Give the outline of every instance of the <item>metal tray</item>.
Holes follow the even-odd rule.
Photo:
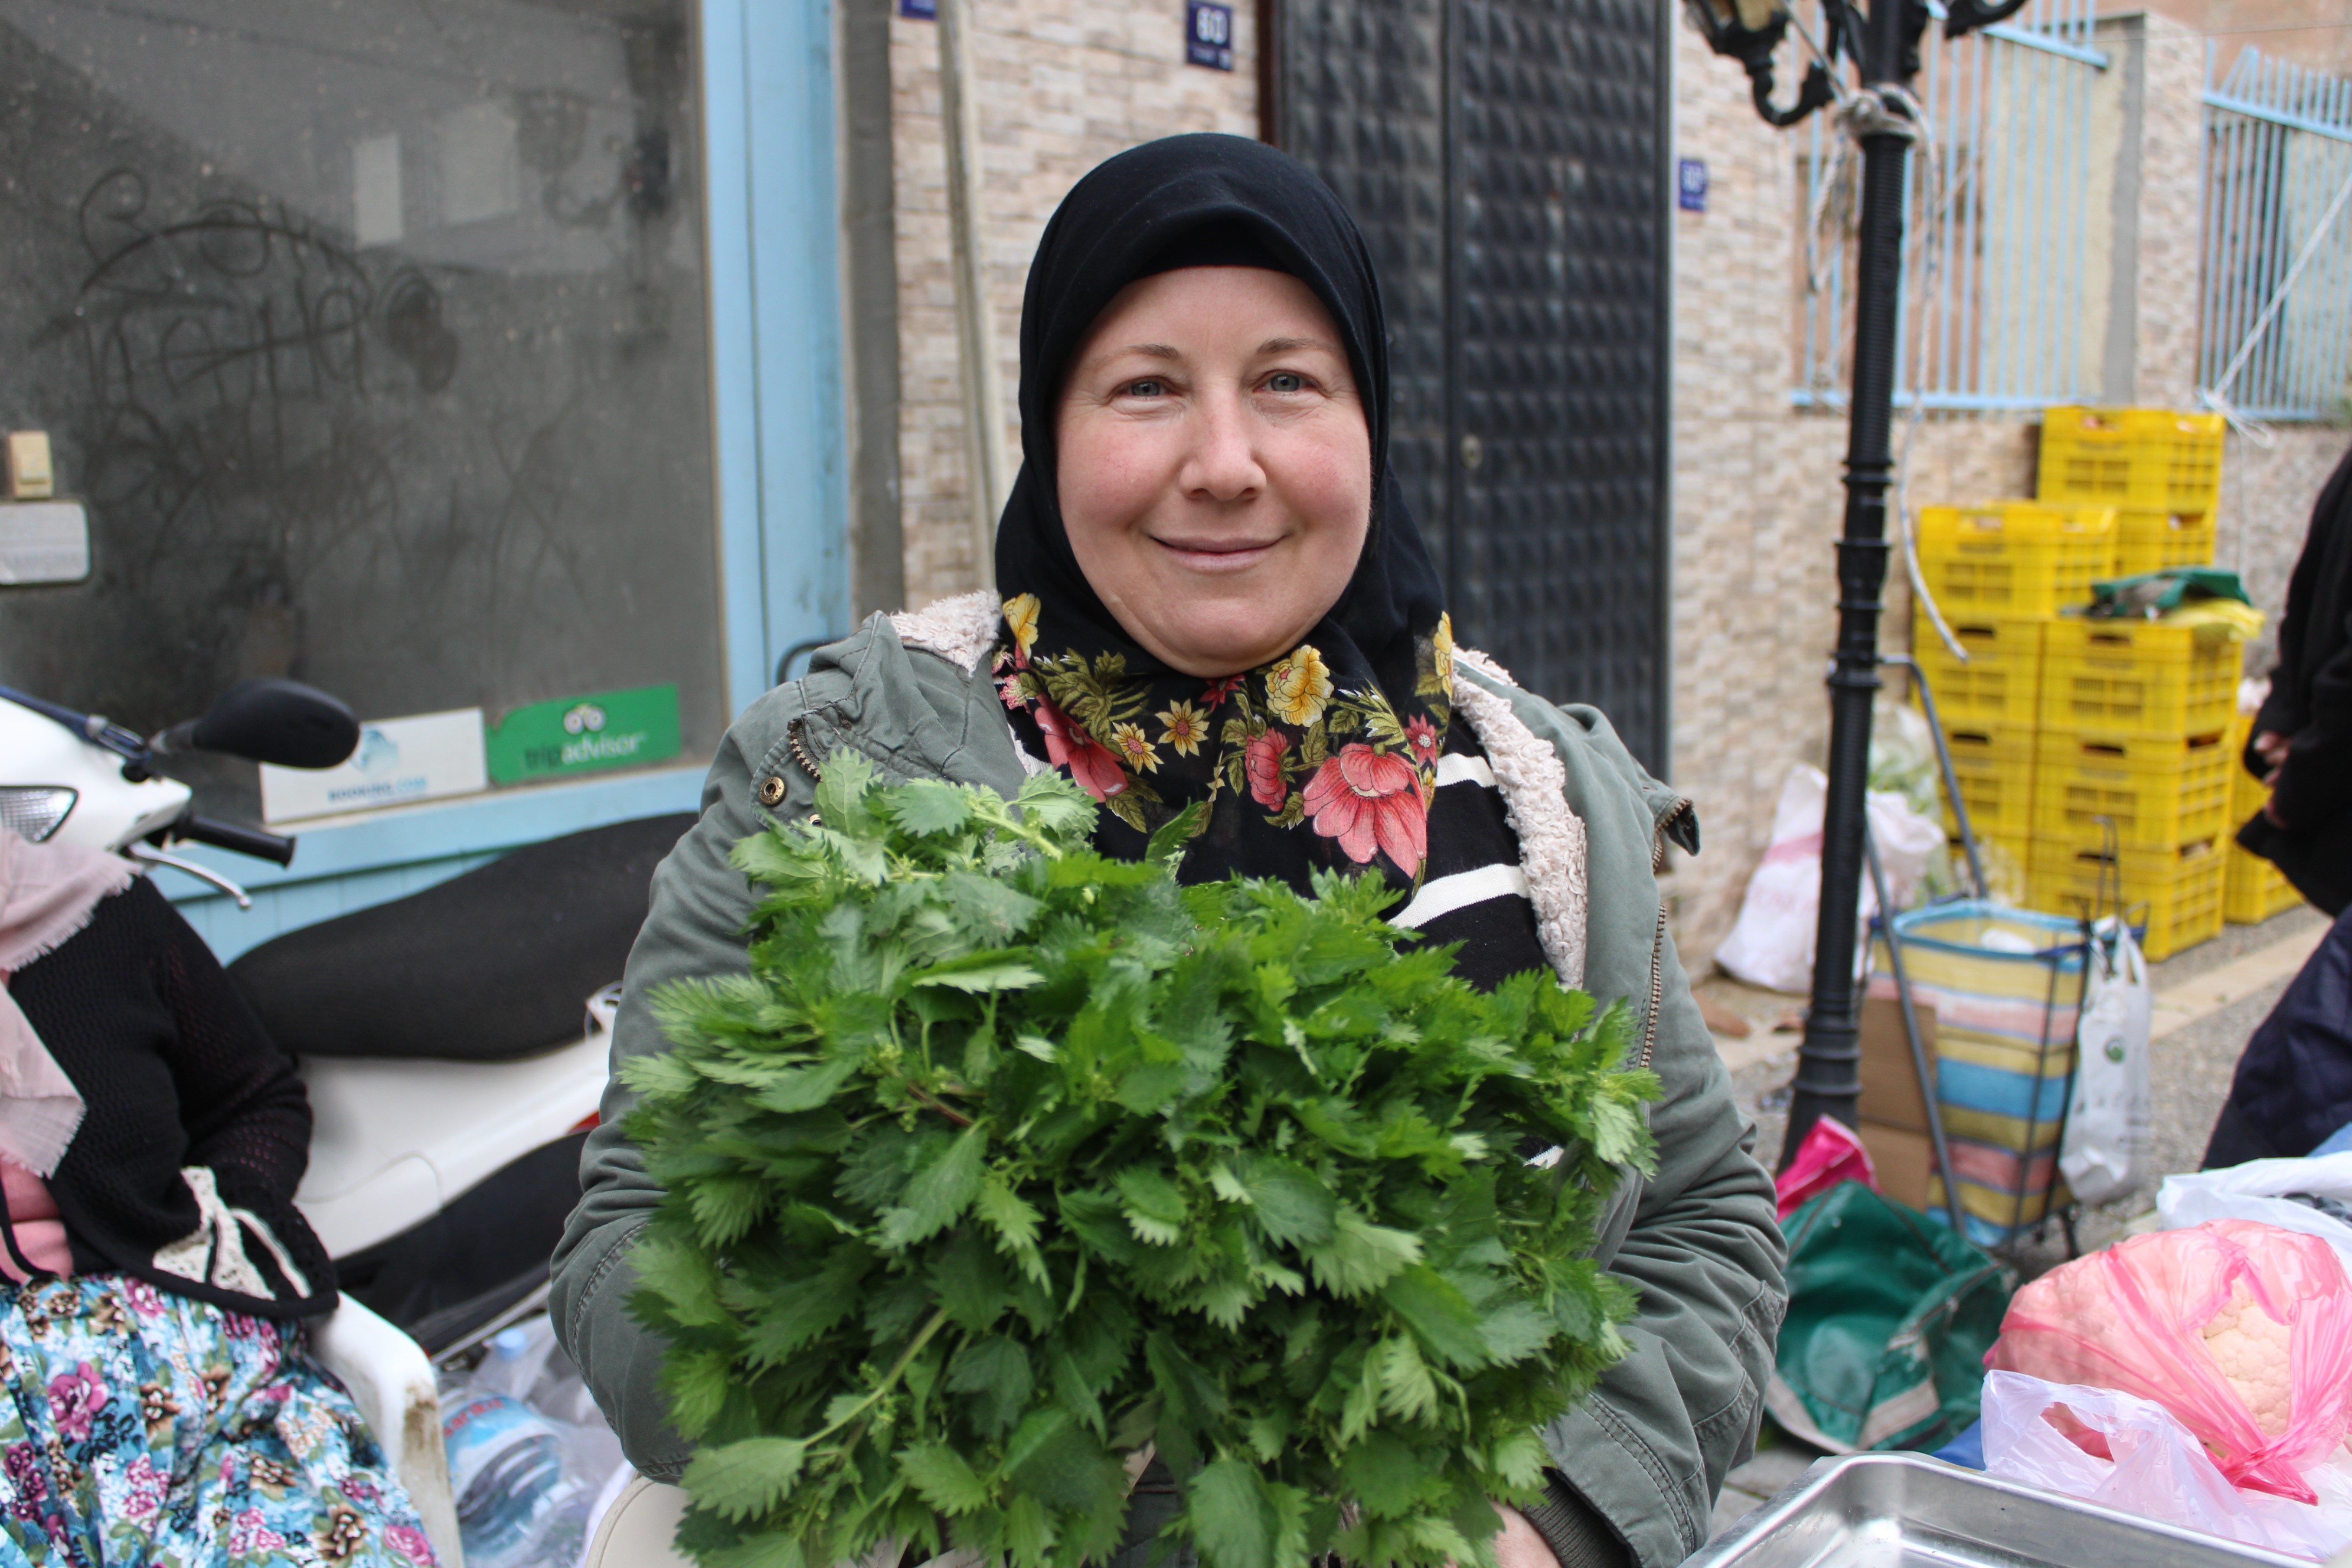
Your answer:
[[[2314,1568],[2306,1560],[2237,1544],[2158,1521],[2135,1518],[2088,1502],[2032,1489],[1916,1454],[1871,1453],[1822,1459],[1783,1491],[1686,1561],[1684,1568],[2234,1568],[2248,1563]]]

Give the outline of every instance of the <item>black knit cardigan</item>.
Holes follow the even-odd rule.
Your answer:
[[[333,1262],[292,1201],[307,1163],[312,1116],[292,1061],[276,1048],[205,943],[144,876],[100,902],[85,928],[12,976],[8,991],[87,1104],[84,1121],[47,1184],[61,1214],[76,1273],[120,1272],[142,1278],[162,1289],[267,1318],[301,1318],[330,1312],[338,1302]],[[208,1173],[215,1200],[207,1217],[197,1195]]]

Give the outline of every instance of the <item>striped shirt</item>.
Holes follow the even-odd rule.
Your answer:
[[[1436,792],[1429,820],[1427,862],[1422,887],[1391,919],[1392,923],[1419,930],[1433,944],[1461,943],[1455,973],[1481,990],[1490,990],[1504,978],[1529,968],[1549,971],[1520,862],[1519,846],[1489,764],[1470,726],[1457,715],[1450,725],[1436,771]]]

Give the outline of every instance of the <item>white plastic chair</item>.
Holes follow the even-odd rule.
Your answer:
[[[346,1294],[337,1310],[312,1327],[310,1342],[320,1362],[344,1384],[420,1516],[423,1528],[443,1568],[463,1568],[463,1554],[445,1446],[436,1384],[431,1363],[420,1344]],[[666,1563],[674,1559],[646,1559],[647,1563]]]
[[[675,1533],[687,1508],[687,1493],[679,1487],[657,1483],[640,1476],[632,1479],[602,1516],[579,1568],[693,1568],[692,1563],[673,1545]]]
[[[657,1483],[640,1476],[632,1480],[605,1512],[578,1568],[695,1568],[690,1560],[678,1552],[672,1542],[687,1506],[687,1493],[679,1487]],[[840,1568],[890,1568],[900,1557],[895,1543],[885,1542],[855,1563],[843,1564]],[[929,1560],[919,1568],[977,1568],[979,1553],[957,1549]]]

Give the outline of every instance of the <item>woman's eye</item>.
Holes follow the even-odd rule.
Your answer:
[[[1155,379],[1145,378],[1129,384],[1125,390],[1128,395],[1142,397],[1158,397],[1165,392],[1164,384]]]
[[[1296,373],[1280,372],[1269,376],[1266,384],[1268,390],[1277,393],[1291,393],[1306,390],[1305,378]]]

